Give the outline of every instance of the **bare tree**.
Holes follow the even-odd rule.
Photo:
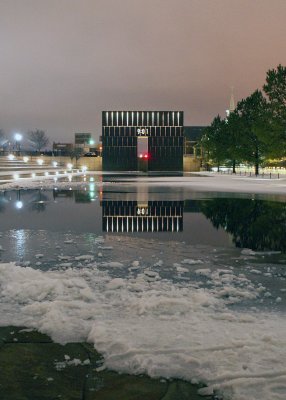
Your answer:
[[[39,152],[49,143],[49,139],[46,134],[44,130],[42,130],[36,129],[36,130],[28,132],[29,141],[30,141],[32,146],[35,150]]]
[[[83,149],[77,147],[73,148],[69,153],[69,155],[72,161],[74,158],[76,161],[76,167],[78,162],[78,161],[82,155],[83,153]]]
[[[4,146],[2,145],[7,141],[5,135],[4,130],[2,129],[0,129],[0,146]]]

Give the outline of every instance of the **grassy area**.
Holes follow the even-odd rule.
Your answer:
[[[134,376],[126,374],[121,374],[101,368],[103,361],[101,355],[94,350],[93,346],[87,343],[71,343],[64,345],[54,343],[48,336],[21,328],[7,327],[0,329],[0,400],[138,400],[198,400],[203,398],[196,394],[198,388],[186,382],[178,380],[168,380],[152,379],[146,376]]]

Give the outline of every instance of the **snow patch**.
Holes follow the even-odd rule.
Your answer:
[[[222,392],[226,398],[230,395],[232,400],[270,400],[283,400],[286,377],[286,319],[284,313],[260,312],[250,308],[244,312],[228,307],[234,303],[238,304],[246,299],[258,298],[264,292],[243,275],[236,275],[232,270],[215,270],[208,272],[209,288],[199,288],[197,282],[174,282],[167,279],[157,279],[157,272],[146,269],[136,277],[118,278],[111,277],[108,270],[102,270],[95,264],[80,268],[68,268],[64,270],[41,271],[28,267],[24,268],[11,263],[1,263],[0,268],[0,326],[16,325],[38,330],[49,335],[57,342],[89,341],[105,357],[102,367],[133,374],[146,373],[152,377],[179,378],[194,382],[203,382],[208,385],[201,393]],[[60,368],[85,365],[89,360],[70,359],[68,355],[64,360],[56,362],[55,367]],[[109,266],[112,262],[104,264]]]
[[[203,261],[201,260],[189,259],[185,259],[180,262],[183,264],[195,265],[198,264],[203,264]]]
[[[124,264],[120,263],[122,262],[111,261],[109,262],[105,262],[98,264],[102,267],[108,268],[106,267],[115,268],[120,268],[124,267]]]

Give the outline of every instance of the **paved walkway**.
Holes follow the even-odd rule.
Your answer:
[[[86,343],[70,343],[63,346],[52,342],[50,338],[37,332],[13,327],[0,328],[0,400],[7,400],[135,400],[200,400],[208,398],[196,395],[197,387],[183,381],[175,380],[170,381],[150,379],[146,376],[132,376],[125,374],[119,374],[102,368],[102,357],[94,350],[93,346]]]

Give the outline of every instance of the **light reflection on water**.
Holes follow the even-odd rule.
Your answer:
[[[14,261],[23,266],[30,266],[44,270],[51,269],[79,268],[89,261],[75,261],[81,255],[90,255],[96,263],[122,262],[126,267],[109,273],[121,277],[128,276],[130,267],[136,259],[145,267],[157,270],[162,278],[171,279],[175,281],[194,279],[191,267],[189,274],[173,274],[174,266],[185,260],[198,260],[203,268],[235,269],[237,273],[245,274],[258,283],[284,298],[286,251],[286,206],[284,202],[258,196],[241,196],[235,197],[225,194],[189,192],[183,188],[175,191],[170,188],[141,186],[121,186],[120,183],[100,185],[90,181],[79,188],[68,187],[63,188],[8,191],[0,194],[0,262]],[[273,295],[263,305],[268,302],[276,306]],[[23,207],[16,207],[20,200]],[[243,248],[251,249],[245,252]],[[208,285],[207,280],[203,284]],[[283,306],[284,300],[279,306]]]
[[[18,230],[13,231],[12,236],[13,240],[14,238],[15,246],[15,254],[17,257],[17,259],[22,259],[25,257],[26,249],[26,243],[28,232],[22,229],[20,229]]]
[[[140,247],[140,239],[154,239],[169,243],[176,241],[183,242],[193,246],[208,246],[228,248],[249,248],[257,251],[286,251],[286,209],[285,202],[275,201],[266,197],[241,195],[236,197],[226,194],[189,192],[184,188],[173,190],[169,187],[152,187],[136,185],[126,187],[119,182],[96,183],[93,177],[89,177],[89,181],[78,188],[67,187],[50,190],[37,189],[0,192],[0,203],[1,233],[0,244],[5,251],[0,252],[0,260],[21,260],[43,252],[49,262],[55,258],[55,249],[67,244],[67,236],[74,237],[74,245],[68,250],[72,254],[82,251],[93,251],[92,244],[97,236],[119,235],[138,237]],[[46,232],[43,238],[40,231]],[[272,253],[271,258],[278,257]]]

